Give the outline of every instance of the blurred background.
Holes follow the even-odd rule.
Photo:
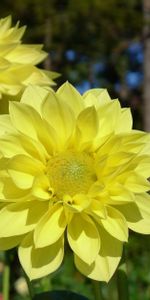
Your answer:
[[[150,132],[150,0],[61,0],[0,0],[0,18],[12,15],[13,25],[20,19],[20,25],[27,25],[27,30],[23,39],[23,43],[43,43],[45,49],[49,54],[42,67],[56,71],[62,74],[57,81],[57,86],[68,80],[82,93],[88,89],[98,87],[107,88],[112,98],[119,98],[122,106],[127,106],[131,107],[133,116],[135,129],[144,129]],[[143,237],[132,233],[129,242],[125,249],[127,258],[128,277],[130,294],[130,300],[150,300],[150,237]],[[68,255],[65,262],[58,272],[51,276],[51,282],[46,278],[34,284],[37,291],[48,288],[55,289],[68,289],[79,293],[93,300],[93,292],[90,280],[86,279],[74,269],[72,255]],[[27,289],[14,251],[9,251],[8,255],[10,264],[13,271],[11,275],[11,300],[28,300]],[[109,285],[102,283],[102,293],[104,299],[117,300],[117,295],[114,287],[117,281],[116,274],[109,284]],[[3,270],[5,266],[5,255],[1,252],[0,261],[0,282],[2,290],[2,280]]]

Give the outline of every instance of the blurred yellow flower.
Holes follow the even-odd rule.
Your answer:
[[[150,188],[148,180],[150,165],[150,135],[141,131],[132,130],[132,117],[128,108],[121,108],[118,100],[111,100],[105,89],[91,89],[82,96],[67,82],[60,87],[56,93],[40,87],[28,87],[25,91],[20,102],[10,102],[9,115],[0,115],[0,142],[1,156],[0,196],[2,207],[0,213],[0,249],[9,249],[19,244],[19,255],[20,261],[25,271],[32,280],[46,275],[56,270],[62,263],[64,252],[64,237],[66,238],[74,254],[76,268],[87,277],[102,281],[109,281],[116,269],[121,257],[123,243],[128,241],[128,228],[141,233],[150,234],[150,196],[147,192]]]
[[[42,50],[42,45],[21,44],[21,39],[26,29],[25,25],[19,28],[19,22],[13,27],[11,27],[11,16],[5,17],[7,18],[0,19],[0,99],[4,95],[16,95],[20,92],[27,86],[30,84],[33,84],[48,87],[55,84],[53,80],[55,78],[59,75],[54,72],[44,71],[45,70],[36,67],[35,65],[43,61],[46,57],[47,53]]]

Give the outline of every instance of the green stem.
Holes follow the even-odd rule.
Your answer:
[[[123,262],[118,269],[117,274],[117,282],[118,296],[118,300],[129,300],[129,295],[128,284],[128,280],[127,275],[126,266],[125,262]]]
[[[24,276],[28,287],[29,297],[30,295],[30,300],[32,300],[34,297],[34,289],[31,282],[25,272],[24,271]]]
[[[5,268],[4,266],[3,278],[2,289],[3,299],[5,300],[9,300],[9,296],[10,280],[10,268],[8,264],[6,262]]]
[[[104,300],[101,289],[100,284],[100,282],[93,280],[92,279],[93,290],[95,298],[95,300]]]
[[[52,290],[51,275],[50,275],[46,277],[45,277],[40,280],[41,284],[41,287],[43,292],[50,291]]]

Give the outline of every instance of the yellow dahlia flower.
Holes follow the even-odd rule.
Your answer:
[[[19,28],[19,22],[13,27],[11,27],[11,16],[5,17],[7,18],[0,19],[0,99],[3,94],[12,95],[17,95],[21,91],[30,84],[36,84],[41,86],[45,86],[54,85],[53,79],[57,77],[56,74],[57,73],[45,71],[35,66],[46,58],[47,53],[42,50],[42,45],[37,45],[21,44],[21,39],[26,29],[25,25]]]
[[[132,130],[132,117],[128,108],[121,108],[118,100],[111,100],[106,90],[102,89],[89,90],[82,97],[68,82],[60,87],[56,93],[40,87],[27,87],[20,102],[10,102],[9,115],[0,115],[0,144],[1,154],[0,199],[2,207],[0,213],[0,249],[8,249],[19,244],[19,255],[20,261],[25,271],[32,280],[46,275],[54,271],[61,265],[64,254],[64,238],[74,253],[74,259],[77,269],[86,276],[97,280],[108,281],[114,273],[121,258],[123,242],[128,242],[128,228],[141,233],[150,234],[150,196],[147,192],[150,188],[148,180],[150,163],[149,147],[150,143],[150,135],[141,131]]]

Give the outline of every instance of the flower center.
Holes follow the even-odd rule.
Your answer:
[[[55,193],[58,197],[62,197],[65,194],[72,196],[78,193],[87,193],[91,185],[96,179],[96,175],[94,169],[94,159],[88,154],[84,152],[83,153],[79,153],[69,152],[70,151],[63,153],[55,156],[49,160],[48,165],[47,171],[47,175],[50,180],[51,185],[54,189]]]

